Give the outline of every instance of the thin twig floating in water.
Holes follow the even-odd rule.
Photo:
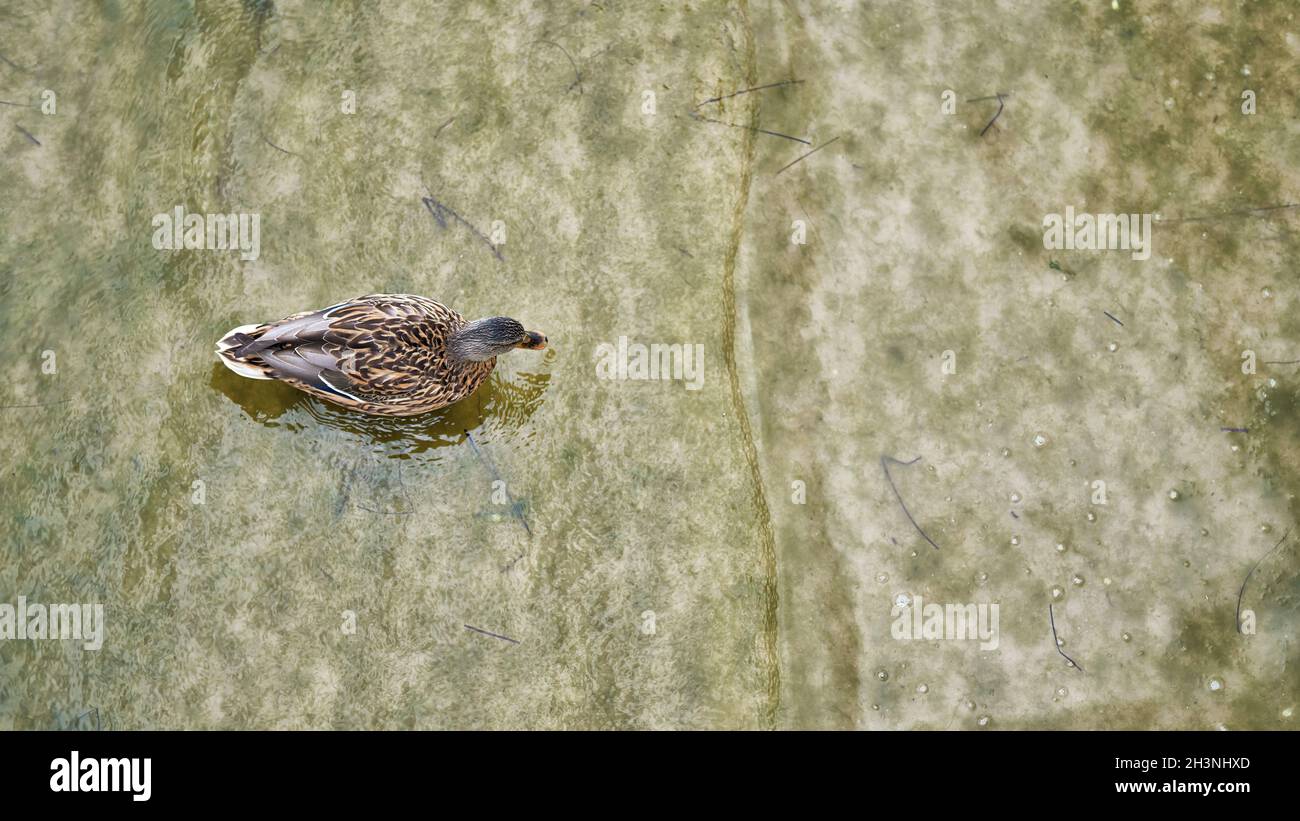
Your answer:
[[[1221,432],[1248,433],[1250,429],[1242,427],[1220,427]]]
[[[778,170],[774,175],[778,175],[792,166],[805,159],[825,147],[837,141],[841,137],[837,136],[830,140],[814,148]]]
[[[36,108],[36,106],[30,104],[14,102],[5,100],[0,100],[0,104],[16,107]]]
[[[1300,208],[1300,202],[1255,208],[1242,209],[1219,214],[1177,219],[1157,219],[1156,221],[1162,224],[1169,224],[1188,223],[1210,221],[1233,217],[1242,217],[1257,216],[1274,211]]]
[[[924,539],[936,549],[940,549],[936,542],[927,535],[909,511],[893,481],[888,468],[888,463],[892,462],[902,466],[910,466],[920,460],[920,456],[908,462],[903,462],[892,457],[882,455],[880,462],[885,476],[904,513],[917,531]]]
[[[973,102],[978,100],[997,99],[999,104],[998,109],[991,119],[981,131],[979,135],[982,138],[985,134],[994,124],[1004,109],[1005,105],[1005,98],[1010,93],[997,93],[991,97],[979,98],[967,102]]]
[[[47,406],[64,403],[70,401],[69,397],[64,399],[53,400],[46,402],[42,402],[27,404],[22,404],[0,405],[0,410],[30,408]]]
[[[437,139],[443,131],[455,121],[456,116],[451,117],[436,129],[433,139]]]
[[[288,155],[301,158],[302,154],[280,147],[268,139],[263,131],[262,135],[262,139],[267,145],[280,152]]]
[[[502,483],[512,514],[518,518],[528,535],[532,536],[531,529],[523,513],[522,504],[516,502],[509,490],[509,484],[503,480],[495,466],[481,449],[467,428],[464,432],[476,454],[489,470],[494,480]]]
[[[566,49],[557,43],[547,40],[538,40],[537,43],[549,45],[559,49],[566,57],[570,63],[575,77],[574,81],[566,88],[566,92],[572,90],[576,85],[582,96],[583,90],[581,79],[581,75],[575,61]]]
[[[469,230],[490,249],[498,261],[504,262],[504,258],[498,247],[484,234],[449,207],[430,196],[422,197],[422,202],[442,228],[447,228],[447,215]]]
[[[38,146],[42,145],[40,141],[29,131],[20,125],[15,124],[18,131],[20,131],[29,141]]]
[[[1288,528],[1279,541],[1266,553],[1257,560],[1248,573],[1240,589],[1236,607],[1236,611],[1235,620],[1237,632],[1241,635],[1241,606],[1247,584],[1257,568],[1264,560],[1270,556],[1285,542],[1289,535],[1290,528]]]
[[[1265,361],[1261,364],[1272,365],[1277,365],[1296,364],[1300,363],[1300,359],[1295,360],[1275,361]]]
[[[78,716],[77,721],[79,722],[86,717],[93,714],[95,717],[95,730],[100,732],[101,728],[99,709],[96,707],[93,708]]]
[[[2,54],[0,54],[0,61],[1,61],[15,69],[21,72],[30,73],[29,69],[20,66],[9,59]]]
[[[747,125],[727,122],[710,118],[696,113],[693,111],[687,113],[691,118],[698,121],[707,122],[769,135],[778,137],[801,143],[807,145],[811,145],[810,141],[805,139],[769,130]]]
[[[396,515],[401,516],[410,515],[414,512],[410,510],[393,510],[389,511],[368,507],[357,503],[356,507],[363,511],[379,515]]]
[[[1081,672],[1085,672],[1082,667],[1062,650],[1057,634],[1054,621],[1053,605],[1049,602],[1049,619],[1051,624],[1053,640],[1054,645],[1061,656],[1066,659],[1069,664]]]
[[[1118,324],[1123,327],[1124,323],[1107,311],[1103,310],[1103,313],[1109,318]]]
[[[506,641],[516,645],[520,643],[518,640],[499,634],[466,624],[463,624],[465,628],[478,633]]]
[[[728,94],[706,100],[693,107],[698,109],[705,105],[718,102],[751,92],[790,85],[800,84],[806,81],[802,80],[788,80],[744,89]]]

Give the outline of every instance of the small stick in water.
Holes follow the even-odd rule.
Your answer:
[[[1223,432],[1248,433],[1249,429],[1248,428],[1226,427],[1222,427],[1219,429]]]
[[[992,127],[1004,109],[1004,95],[1000,93],[995,96],[999,103],[999,106],[997,111],[989,122],[981,131],[979,135],[982,138],[988,130]]]
[[[909,466],[920,460],[920,456],[908,462],[903,462],[888,456],[882,455],[880,462],[886,478],[904,513],[920,535],[937,550],[939,546],[925,532],[916,521],[903,501],[890,475],[888,467],[889,462],[904,466]]]
[[[1123,328],[1123,323],[1117,318],[1113,315],[1107,311],[1103,310],[1103,313],[1112,320],[1118,324]]]
[[[0,61],[1,61],[10,66],[16,70],[26,73],[30,73],[30,70],[18,65],[2,54],[0,54]]]
[[[693,108],[697,109],[705,105],[718,102],[751,92],[789,85],[802,84],[804,80],[788,80],[744,89],[725,95],[708,99],[698,104]]]
[[[1209,215],[1177,219],[1158,219],[1157,221],[1163,224],[1172,224],[1211,221],[1233,217],[1245,217],[1262,215],[1273,211],[1300,208],[1300,203],[1289,203],[1263,207],[1243,209],[1221,213],[1216,215]]]
[[[1051,625],[1054,646],[1056,647],[1058,653],[1070,663],[1070,664],[1081,672],[1085,672],[1079,664],[1063,652],[1061,648],[1054,622],[1053,606],[1049,602],[1049,618]]]
[[[502,478],[492,462],[480,448],[470,432],[467,428],[464,432],[468,439],[475,453],[489,470],[494,479],[502,482],[511,511],[519,520],[530,537],[532,536],[531,529],[523,513],[523,506],[515,501],[509,490],[509,485]]]
[[[553,46],[561,51],[570,63],[575,77],[574,81],[566,88],[566,92],[571,90],[576,86],[582,96],[583,92],[581,74],[576,63],[572,57],[566,49],[558,43],[547,40],[538,40],[537,43]]]
[[[42,146],[41,142],[30,132],[20,125],[16,124],[16,128],[30,141],[37,146]]]
[[[1252,567],[1248,573],[1240,589],[1236,609],[1236,628],[1238,633],[1241,634],[1241,605],[1246,587],[1253,574],[1259,565],[1274,552],[1285,542],[1289,535],[1290,529],[1288,528],[1279,541],[1267,553],[1260,557]]]
[[[816,147],[797,158],[785,166],[778,170],[774,176],[778,175],[792,166],[805,159],[825,147],[837,141],[841,137],[838,136]]]
[[[493,254],[499,261],[504,262],[504,258],[498,247],[484,234],[449,207],[430,196],[423,196],[422,202],[438,223],[440,227],[445,229],[448,223],[446,217],[450,216],[473,233],[476,237],[489,247]]]
[[[509,642],[513,644],[519,644],[520,642],[515,639],[466,624],[463,624],[465,628],[478,633],[492,637]]]
[[[0,405],[0,410],[41,407],[58,404],[70,401],[69,397],[63,399],[53,400],[46,402],[42,402],[26,404],[16,404]]]
[[[263,131],[262,139],[267,145],[280,152],[290,156],[301,157],[302,155],[298,153],[281,147],[269,140]]]
[[[731,123],[706,117],[691,111],[687,115],[698,121],[713,123],[735,128],[738,128],[782,138],[808,145],[813,144],[808,140],[777,132],[742,124]]]

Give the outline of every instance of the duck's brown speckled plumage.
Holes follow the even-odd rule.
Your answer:
[[[233,331],[219,342],[217,353],[246,375],[250,366],[266,378],[277,379],[324,400],[368,413],[391,416],[411,416],[447,406],[472,394],[494,370],[495,358],[477,362],[452,359],[446,351],[447,338],[467,324],[461,314],[427,297],[402,294],[373,294],[313,312],[299,313],[273,323]]]

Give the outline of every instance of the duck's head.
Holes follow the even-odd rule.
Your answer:
[[[527,331],[517,320],[507,317],[499,316],[469,322],[447,340],[448,353],[454,358],[466,361],[485,361],[516,348],[539,350],[546,348],[548,339],[541,333]]]

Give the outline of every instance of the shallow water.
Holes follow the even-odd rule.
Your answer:
[[[101,650],[70,641],[0,641],[0,728],[143,727],[1288,727],[1296,704],[1300,561],[1292,541],[1269,553],[1296,518],[1296,365],[1298,351],[1295,210],[1236,212],[1300,201],[1299,24],[1287,3],[1185,8],[895,3],[856,6],[452,4],[149,3],[0,10],[0,118],[0,343],[6,435],[0,445],[0,601],[102,603],[107,624]],[[211,349],[226,330],[374,292],[427,294],[472,317],[506,313],[549,335],[549,350],[512,352],[474,398],[422,418],[371,419],[224,369]],[[1043,250],[1042,216],[1067,207],[1193,219],[1157,227],[1153,256]],[[890,608],[897,598],[1000,605],[1000,646],[893,638]],[[260,252],[155,249],[152,218],[175,209],[260,215]],[[598,345],[633,342],[704,345],[703,385],[601,379]],[[1239,586],[1260,556],[1243,598],[1259,632],[1233,630]],[[702,100],[796,77],[803,81],[698,106]],[[998,121],[980,137],[997,104],[964,100],[1010,91]],[[1084,670],[1069,667],[1053,646],[1048,603],[1065,650]],[[881,471],[881,454],[920,463],[891,467],[897,497]],[[1258,114],[1240,113],[1242,88],[1258,94]],[[1257,352],[1258,371],[1242,373],[1243,350]]]

